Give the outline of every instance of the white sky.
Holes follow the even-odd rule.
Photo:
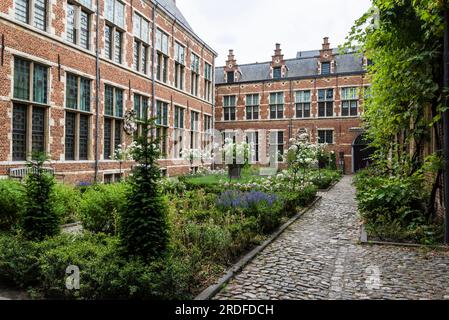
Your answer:
[[[274,51],[275,43],[280,43],[285,58],[295,58],[297,51],[314,50],[320,49],[323,37],[329,36],[332,47],[336,47],[344,42],[355,20],[370,8],[371,0],[176,0],[177,5],[198,36],[216,51],[219,55],[216,61],[216,66],[224,66],[229,49],[234,49],[234,53],[239,64],[270,61]]]

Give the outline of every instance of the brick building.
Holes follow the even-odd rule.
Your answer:
[[[271,147],[282,152],[288,147],[289,140],[300,132],[307,131],[313,142],[319,141],[329,144],[329,148],[337,153],[337,161],[344,159],[346,172],[351,173],[366,165],[365,143],[362,137],[361,108],[369,84],[366,74],[367,60],[359,55],[351,52],[341,53],[336,49],[330,48],[329,38],[325,38],[321,50],[301,52],[293,59],[285,59],[278,43],[270,62],[239,65],[231,49],[225,66],[216,68],[216,96],[215,123],[216,129],[224,133],[226,137],[236,136],[236,130],[243,131],[247,141],[253,142],[256,146],[257,155],[254,160],[261,162],[261,158],[269,159],[268,152]]]
[[[196,35],[176,6],[176,0],[0,0],[0,176],[8,175],[9,169],[23,167],[33,151],[45,151],[51,158],[50,165],[63,180],[68,183],[91,182],[97,177],[99,181],[113,181],[129,171],[133,163],[110,160],[120,145],[128,146],[138,132],[125,131],[124,122],[131,109],[141,116],[148,113],[159,118],[158,136],[165,137],[161,145],[164,155],[159,164],[171,175],[188,172],[191,164],[182,159],[181,152],[184,148],[198,148],[207,129],[213,127],[213,75],[216,53]]]

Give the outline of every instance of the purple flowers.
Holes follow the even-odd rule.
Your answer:
[[[235,190],[229,190],[224,192],[218,197],[217,202],[217,206],[221,208],[228,209],[232,208],[233,209],[244,209],[253,208],[259,205],[267,205],[271,207],[277,200],[277,196],[273,194],[268,194],[261,192],[257,191],[243,192]]]

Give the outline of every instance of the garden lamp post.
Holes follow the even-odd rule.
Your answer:
[[[449,244],[449,108],[449,98],[445,92],[444,102],[446,109],[443,114],[443,125],[444,147],[444,200],[445,222],[445,244]],[[445,28],[444,31],[444,50],[443,54],[444,60],[444,88],[447,89],[449,88],[449,10],[448,6],[445,1],[443,1],[444,19]]]

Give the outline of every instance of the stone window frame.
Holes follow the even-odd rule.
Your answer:
[[[201,131],[200,124],[200,112],[196,110],[190,110],[190,149],[196,150],[200,150],[201,149],[200,142],[200,135]]]
[[[317,140],[316,140],[318,144],[329,144],[334,145],[335,143],[335,130],[332,128],[318,128],[317,131]],[[320,133],[320,132],[324,132],[325,138],[325,142],[321,142]],[[332,142],[328,142],[329,133],[331,132]]]
[[[342,87],[340,92],[341,96],[341,116],[344,117],[355,117],[359,115],[359,92],[360,88],[356,86],[349,86],[347,87]],[[347,114],[343,114],[344,106],[345,103],[347,106],[346,111],[347,109]],[[347,94],[346,91],[352,91],[351,94]],[[355,106],[355,114],[353,114],[354,107],[353,109],[354,104]]]
[[[143,122],[142,124],[143,119],[148,118],[150,108],[149,103],[150,105],[150,98],[147,96],[135,92],[133,95],[133,109],[136,113],[137,130],[136,131],[133,138],[135,142],[139,136],[140,137],[141,137],[143,133]],[[138,105],[136,103],[138,100]],[[145,108],[145,104],[146,102],[146,106]],[[137,108],[135,107],[138,107],[138,111]]]
[[[198,97],[200,89],[199,87],[200,71],[200,59],[199,55],[195,54],[196,53],[191,52],[191,80],[190,93],[194,96]]]
[[[212,65],[205,61],[204,64],[204,100],[209,101],[211,101],[212,97],[212,91],[213,93],[212,86],[213,70]]]
[[[260,160],[260,138],[259,131],[257,130],[246,130],[245,133],[245,139],[247,143],[254,143],[254,154],[252,154],[253,158],[253,159],[249,160],[254,163],[258,163]],[[250,135],[252,139],[250,139]]]
[[[223,96],[223,121],[236,121],[237,119],[237,113],[236,115],[237,109],[237,96],[235,95],[225,95],[227,96]],[[233,97],[234,104],[230,105]],[[228,119],[226,119],[226,114],[228,114]],[[228,98],[229,102],[227,104],[226,101]]]
[[[104,57],[108,60],[112,61],[119,64],[123,64],[126,59],[126,49],[124,45],[125,37],[127,33],[126,28],[126,4],[118,0],[108,0],[114,2],[113,14],[114,16],[111,20],[107,15],[107,5],[108,1],[106,0],[104,3],[104,39]],[[116,10],[115,12],[116,3],[120,3],[123,7],[123,25],[120,25],[117,20]],[[109,44],[109,51],[106,50],[106,31],[109,27],[110,31]],[[119,34],[120,36],[120,40],[118,45],[116,35]]]
[[[258,93],[254,94],[246,94],[245,101],[245,119],[248,120],[259,120],[260,118],[260,95],[261,94]],[[257,98],[257,103],[255,103],[255,98]],[[257,117],[254,116],[255,112],[256,114],[257,112]],[[250,101],[249,101],[248,97],[251,97]]]
[[[67,119],[67,113],[75,114],[74,146],[74,155],[73,159],[66,159],[67,153],[66,147],[67,143],[64,146],[64,156],[66,161],[88,161],[93,159],[92,151],[92,146],[90,142],[92,138],[92,114],[93,116],[92,105],[93,80],[89,78],[84,77],[72,72],[66,71],[65,96],[64,103],[65,119]],[[68,77],[70,76],[75,77],[77,82],[77,97],[76,108],[71,108],[67,105],[68,95]],[[87,117],[88,132],[87,137],[87,146],[86,157],[80,157],[81,132],[81,117]],[[83,81],[87,81],[89,84],[89,103],[88,110],[81,109],[81,102],[82,98],[81,94]],[[64,140],[66,141],[67,128],[65,125],[64,136]]]
[[[186,49],[183,45],[176,41],[175,42],[175,57],[174,61],[175,69],[175,83],[174,83],[176,88],[183,91],[185,90],[185,67],[186,53]],[[182,50],[182,54],[180,53]]]
[[[104,94],[104,104],[103,117],[104,121],[103,126],[103,160],[107,161],[111,160],[114,156],[117,148],[123,141],[123,116],[125,108],[125,90],[123,89],[107,83],[105,82],[103,96]],[[105,124],[106,120],[111,122],[110,135],[110,159],[105,158],[106,154],[105,143]],[[112,88],[112,114],[106,114],[106,87]],[[122,91],[122,102],[121,113],[117,113],[117,90]],[[118,145],[117,140],[117,126],[120,126],[119,130],[120,134],[120,140]]]
[[[174,114],[174,124],[173,128],[174,140],[173,147],[174,159],[182,159],[182,153],[184,149],[185,122],[186,114],[186,108],[182,107],[178,105],[175,105]],[[182,113],[182,117],[180,116]]]
[[[335,107],[335,96],[336,90],[333,88],[324,88],[320,89],[317,89],[317,106],[318,112],[317,117],[320,118],[329,118],[334,117]],[[320,104],[324,104],[324,116],[320,116]],[[330,103],[332,106],[332,110],[331,115],[328,115],[328,109]],[[320,99],[320,91],[324,91],[324,99]],[[328,98],[328,92],[331,91],[332,89],[332,99]]]
[[[51,66],[22,57],[23,56],[14,55],[12,61],[13,61],[12,74],[13,83],[11,87],[12,93],[12,107],[11,128],[14,128],[14,107],[25,107],[26,116],[25,123],[25,157],[20,159],[14,159],[13,153],[14,139],[11,140],[11,160],[14,162],[20,162],[29,161],[32,159],[33,145],[33,109],[40,109],[44,111],[44,123],[43,144],[43,148],[42,152],[49,153],[49,148],[48,143],[50,138],[49,127],[50,94],[50,88]],[[28,75],[28,99],[15,98],[15,80],[16,62],[20,60],[29,64]],[[45,103],[34,101],[35,88],[34,85],[34,70],[36,65],[37,65],[46,69],[46,88],[45,93],[46,101]]]
[[[285,106],[285,95],[283,91],[281,92],[271,92],[269,98],[269,108],[270,120],[275,120],[284,119],[285,114],[284,110]],[[275,117],[273,117],[273,110],[272,112],[273,106],[275,109]],[[275,94],[276,98],[273,102],[272,98]],[[283,97],[281,102],[279,100],[279,96]],[[279,116],[280,114],[281,112],[281,116]]]
[[[213,119],[212,115],[208,114],[203,114],[203,125],[204,139],[204,143],[203,150],[210,152],[212,152],[213,146],[213,129],[212,131],[213,125]]]
[[[48,31],[50,12],[50,8],[49,1],[51,0],[14,0],[14,16],[15,20],[19,21],[19,22],[27,24],[41,31],[47,32]],[[44,4],[44,15],[42,23],[43,23],[43,29],[36,25],[36,1],[42,1]],[[25,22],[17,17],[18,12],[17,7],[18,1],[22,1],[26,2],[25,13]]]
[[[166,159],[168,155],[169,150],[168,149],[168,140],[169,118],[169,103],[161,100],[156,100],[156,113],[157,117],[156,124],[157,125],[156,132],[156,137],[160,140],[160,144],[161,158]]]
[[[284,162],[283,155],[285,150],[286,142],[285,140],[286,138],[285,130],[277,129],[273,129],[275,130],[270,130],[269,139],[269,151],[271,154],[271,152],[275,146],[276,150],[276,151],[278,155],[277,159],[277,163],[282,163]],[[281,144],[280,133],[282,133],[282,142]],[[270,164],[271,162],[271,155],[270,153],[269,155],[270,159]],[[281,154],[278,152],[282,150]],[[275,135],[272,134],[275,133]]]
[[[298,119],[307,119],[312,118],[312,90],[308,89],[304,90],[301,90],[295,91],[295,118]],[[309,95],[309,99],[304,99],[304,94],[306,93],[310,94]],[[308,109],[309,115],[305,116],[306,107],[308,104]],[[301,112],[301,116],[299,116],[299,109]]]
[[[70,43],[80,47],[87,50],[91,50],[92,48],[91,40],[92,36],[92,17],[94,13],[91,8],[85,4],[81,1],[75,0],[68,0],[66,5],[71,5],[75,7],[74,20],[74,32],[75,38],[74,36],[74,41],[70,41],[68,38],[69,31],[68,33],[68,7],[66,13],[66,21],[65,32],[66,30],[65,40]],[[87,15],[87,35],[86,46],[81,45],[81,14],[83,13]]]

